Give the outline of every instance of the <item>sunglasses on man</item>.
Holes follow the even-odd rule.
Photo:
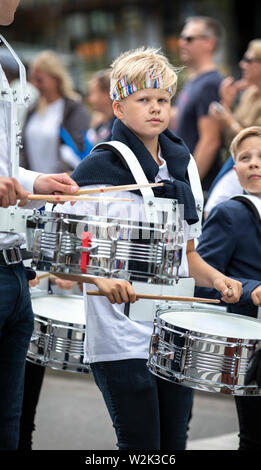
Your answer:
[[[261,62],[261,58],[251,58],[245,55],[244,55],[241,60],[242,61],[246,63],[251,64],[253,62]]]
[[[194,40],[201,39],[206,39],[210,36],[205,35],[201,34],[203,35],[191,36],[193,35],[189,36],[188,34],[188,36],[181,34],[179,37],[179,39],[189,43],[193,42]]]

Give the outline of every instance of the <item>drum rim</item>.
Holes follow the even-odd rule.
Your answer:
[[[216,333],[211,333],[199,331],[175,324],[173,324],[168,321],[163,319],[162,316],[165,313],[170,313],[172,309],[167,309],[161,312],[157,317],[156,321],[159,326],[168,328],[170,331],[174,332],[173,327],[175,327],[175,332],[178,327],[177,333],[183,332],[185,334],[203,339],[204,337],[209,338],[229,338],[229,343],[236,342],[234,343],[240,342],[240,343],[244,342],[249,343],[249,341],[261,341],[261,338],[247,338],[243,336],[228,336]],[[257,319],[249,316],[236,314],[235,313],[225,312],[221,313],[220,311],[219,315],[226,315],[230,317],[237,318],[240,316],[241,319],[250,320],[254,322],[252,323],[257,323],[258,321],[261,326],[261,322]],[[205,310],[198,308],[199,313],[203,313],[206,315],[208,312]],[[190,310],[195,311],[197,311],[197,307]],[[217,314],[218,312],[213,309],[213,313]]]
[[[70,329],[74,329],[79,330],[76,326],[80,326],[85,332],[86,324],[87,323],[69,322],[51,318],[50,317],[41,315],[34,311],[35,310],[33,304],[32,306],[35,320],[40,319],[48,324],[49,322],[53,327],[56,326],[61,326],[70,327]],[[81,300],[79,301],[84,302],[83,296],[78,295],[74,294],[70,295],[70,294],[66,295],[58,294],[48,294],[41,293],[41,295],[39,291],[38,295],[32,296],[31,295],[32,300],[37,299],[46,298],[46,297],[54,299],[60,298],[64,299],[64,298]]]

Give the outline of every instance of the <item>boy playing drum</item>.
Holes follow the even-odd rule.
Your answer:
[[[154,376],[147,369],[146,362],[148,358],[150,337],[152,333],[152,322],[131,321],[124,313],[124,303],[136,301],[136,295],[130,283],[122,280],[96,278],[94,282],[99,290],[108,297],[96,297],[86,296],[87,313],[86,330],[86,359],[90,363],[95,380],[102,393],[117,434],[117,444],[120,449],[185,449],[187,424],[191,406],[193,393],[191,389],[165,381]],[[187,169],[192,157],[181,139],[168,130],[171,110],[171,99],[176,90],[177,76],[175,70],[164,55],[153,49],[140,49],[123,53],[112,63],[111,86],[111,96],[113,100],[113,108],[116,119],[113,128],[112,140],[121,141],[131,149],[138,159],[149,182],[157,182],[162,179],[166,183],[160,196],[178,200],[179,204],[184,204],[184,220],[185,239],[180,270],[180,275],[184,277],[192,276],[198,285],[214,288],[220,292],[222,300],[229,303],[237,302],[241,294],[241,285],[238,281],[228,278],[209,265],[195,252],[193,226],[198,220],[194,199],[187,176]],[[135,183],[131,172],[110,149],[96,149],[82,161],[71,176],[80,186],[97,187]],[[97,210],[93,203],[78,202],[73,206],[66,205],[55,209],[65,213],[66,208],[75,214],[92,215]],[[141,214],[143,209],[143,200],[139,193],[117,192],[111,193],[112,197],[132,197]],[[122,204],[113,202],[107,205],[107,217],[118,217],[122,212]],[[129,209],[125,204],[123,210],[126,219]],[[230,298],[228,288],[234,291]],[[88,288],[85,284],[85,294]]]

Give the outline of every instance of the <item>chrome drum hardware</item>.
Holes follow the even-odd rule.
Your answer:
[[[261,390],[256,384],[245,386],[244,381],[249,360],[254,349],[255,342],[261,340],[261,322],[250,317],[218,311],[218,307],[214,308],[194,307],[187,305],[180,305],[176,308],[172,306],[165,310],[160,310],[154,324],[154,329],[151,340],[148,367],[152,373],[169,381],[184,385],[202,391],[217,392],[235,395],[261,395]]]

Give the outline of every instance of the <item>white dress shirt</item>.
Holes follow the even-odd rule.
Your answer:
[[[10,134],[10,130],[9,103],[2,101],[0,96],[0,176],[8,177],[11,176],[10,147],[10,142],[9,138]],[[24,234],[13,234],[0,232],[0,249],[8,248],[21,245],[24,241]],[[28,191],[32,193],[35,180],[39,174],[39,173],[26,170],[20,167],[19,170],[19,183]],[[9,87],[7,80],[0,64],[0,90],[3,90]],[[32,204],[28,204],[25,208],[32,207]],[[0,222],[0,231],[1,229],[1,220]]]

